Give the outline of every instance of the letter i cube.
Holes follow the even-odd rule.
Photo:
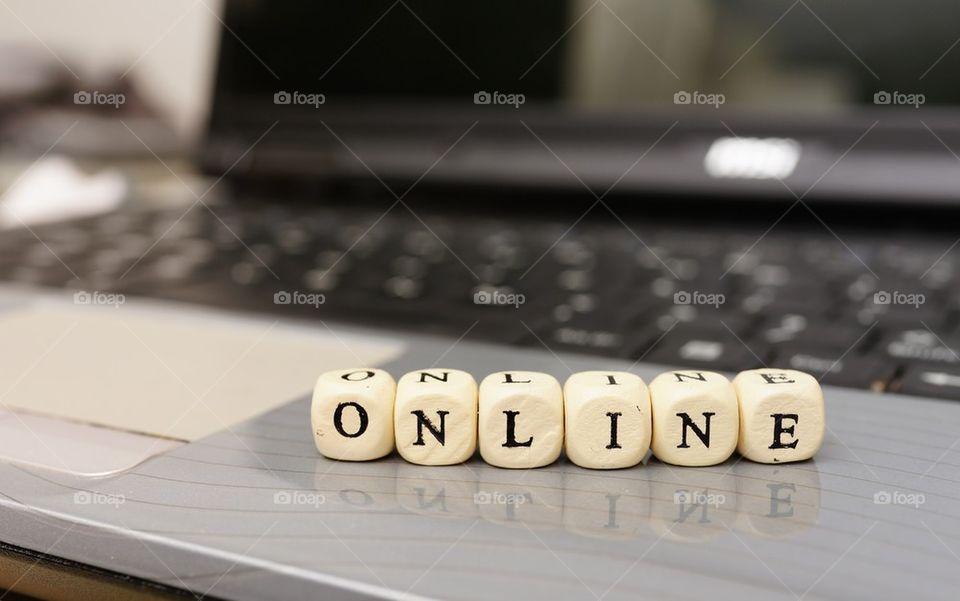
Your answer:
[[[638,376],[625,372],[588,371],[570,375],[564,386],[565,451],[568,458],[581,467],[597,469],[609,469],[630,467],[642,461],[649,448],[651,437],[650,401],[646,385]]]

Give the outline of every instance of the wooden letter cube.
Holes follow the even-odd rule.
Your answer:
[[[739,432],[739,408],[736,394],[729,380],[721,374],[705,371],[675,371],[658,375],[650,384],[650,391],[653,429],[652,450],[657,458],[667,463],[685,466],[703,466],[719,464],[728,459],[736,448]]]
[[[393,415],[396,386],[393,377],[382,369],[358,368],[326,372],[318,378],[312,398],[311,419],[315,443],[319,452],[326,457],[341,460],[363,461],[377,459],[389,454],[394,449],[394,432]]]
[[[450,369],[426,369],[405,374],[398,382],[394,412],[395,437],[399,454],[409,462],[422,465],[448,465],[464,462],[474,454],[477,444],[477,416],[478,406],[476,381],[468,372]]]
[[[782,369],[758,369],[741,372],[734,380],[734,387],[739,400],[740,414],[740,435],[737,449],[739,453],[750,460],[762,463],[781,463],[805,460],[813,456],[819,449],[824,438],[825,422],[824,400],[819,383],[813,376],[799,371]]]
[[[646,385],[638,376],[625,372],[588,371],[574,374],[566,382],[563,390],[564,398],[565,446],[566,455],[574,463],[585,468],[610,469],[634,466],[642,461],[650,446],[651,434],[650,400]]]
[[[479,391],[479,411],[478,438],[481,457],[490,465],[507,468],[529,468],[543,466],[553,462],[558,458],[562,448],[564,435],[562,391],[559,382],[548,374],[536,372],[511,371],[493,373],[482,381]]]

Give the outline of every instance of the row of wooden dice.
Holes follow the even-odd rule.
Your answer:
[[[673,371],[660,374],[647,386],[641,378],[628,372],[589,371],[572,374],[563,386],[553,377],[541,372],[507,371],[490,374],[478,386],[470,373],[452,369],[426,369],[407,373],[397,382],[383,369],[361,368],[327,372],[318,379],[312,400],[311,419],[316,446],[321,454],[332,459],[360,461],[382,458],[396,449],[405,460],[421,465],[448,465],[467,461],[478,450],[486,463],[505,468],[535,468],[555,462],[563,449],[571,462],[586,468],[610,469],[634,466],[644,459],[649,449],[662,462],[684,466],[716,465],[728,459],[735,450],[748,459],[765,464],[809,460],[821,446],[825,427],[823,396],[817,379],[795,370],[762,369],[740,372],[732,382],[719,373],[704,371]]]

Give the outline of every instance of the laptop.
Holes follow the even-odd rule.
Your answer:
[[[223,9],[220,49],[208,131],[193,163],[209,177],[187,206],[130,205],[108,215],[8,230],[0,238],[0,396],[0,530],[3,586],[22,594],[250,599],[489,599],[764,598],[803,599],[948,598],[960,585],[960,455],[960,354],[956,189],[960,189],[956,5],[935,0],[917,4],[736,1],[454,3],[422,0],[299,3],[229,0]],[[647,379],[676,366],[730,373],[762,366],[795,368],[814,374],[824,386],[828,426],[824,446],[813,460],[789,465],[760,465],[734,458],[719,466],[679,469],[649,458],[635,468],[600,472],[580,468],[565,460],[534,470],[498,470],[476,459],[454,466],[426,468],[392,457],[369,463],[333,462],[317,454],[308,425],[310,389],[321,371],[372,365],[395,374],[438,365],[464,369],[478,377],[502,369],[543,370],[561,379],[586,368],[629,370]]]

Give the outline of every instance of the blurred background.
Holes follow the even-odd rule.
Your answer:
[[[393,25],[420,27],[410,14],[393,10],[371,33],[367,43],[352,46],[357,27],[374,21],[391,3],[380,0],[359,8],[274,6],[275,15],[301,15],[299,26],[313,34],[260,27],[264,3],[238,1],[231,32],[225,35],[225,52],[238,52],[231,71],[246,80],[233,88],[252,92],[276,78],[289,87],[314,84],[319,73],[330,101],[379,94],[410,98],[443,98],[475,90],[478,78],[488,88],[523,92],[526,102],[562,102],[567,106],[599,112],[638,112],[671,105],[679,90],[720,95],[725,106],[778,114],[838,112],[857,104],[870,104],[880,89],[923,94],[925,105],[955,105],[960,93],[950,76],[960,65],[960,53],[952,53],[960,9],[951,1],[928,1],[923,12],[894,1],[812,2],[807,3],[685,0],[643,2],[574,0],[533,2],[518,7],[452,7],[428,3],[415,7],[440,38],[458,39],[466,69],[449,55],[437,55],[436,40],[429,35],[400,40]],[[176,0],[161,3],[96,0],[82,4],[48,1],[5,0],[2,6],[0,70],[0,188],[11,183],[23,165],[59,139],[55,155],[123,160],[149,157],[150,151],[182,157],[201,140],[208,121],[224,7],[219,0]],[[77,106],[72,95],[82,90],[123,93],[122,106]],[[453,29],[465,21],[477,24],[472,35]],[[345,47],[350,49],[337,69],[328,69]],[[511,18],[517,27],[497,28],[497,19]],[[396,43],[403,43],[405,52],[384,52]]]
[[[314,317],[318,311],[276,304],[274,294],[299,290],[327,295],[322,315],[488,339],[671,364],[702,358],[703,364],[734,370],[762,362],[812,361],[835,372],[862,354],[872,361],[856,367],[851,386],[887,390],[902,378],[902,356],[876,366],[875,353],[900,343],[939,348],[959,336],[950,220],[931,216],[932,207],[954,209],[960,184],[956,158],[960,6],[944,0],[928,0],[921,10],[896,1],[535,1],[455,5],[447,2],[277,3],[255,1],[85,2],[3,0],[0,4],[0,228],[0,279],[24,285],[120,292]],[[924,313],[874,301],[874,294],[900,291],[925,295]],[[471,300],[495,292],[525,295],[530,304],[511,313]],[[724,307],[680,302],[697,291],[727,298]],[[413,190],[399,219],[399,189]],[[34,228],[71,218],[87,219],[41,231]],[[625,299],[636,300],[620,315],[608,311]],[[920,358],[956,356],[925,347]],[[784,343],[816,342],[814,351]]]

